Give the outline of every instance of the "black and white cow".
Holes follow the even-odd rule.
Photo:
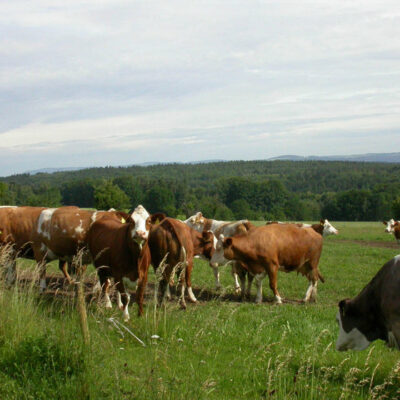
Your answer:
[[[378,339],[384,340],[389,346],[399,349],[400,343],[400,255],[397,255],[383,266],[374,277],[354,299],[346,299],[339,302],[339,311],[336,318],[339,325],[339,335],[336,344],[336,349],[340,351],[349,350],[362,350],[368,347],[371,342]]]

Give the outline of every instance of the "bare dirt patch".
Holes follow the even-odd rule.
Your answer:
[[[331,242],[340,243],[349,243],[356,244],[367,247],[389,248],[396,249],[400,249],[400,246],[395,241],[391,242],[381,241],[371,241],[357,240],[353,240],[337,239]]]
[[[74,285],[69,285],[63,276],[55,274],[48,274],[46,278],[47,284],[47,290],[41,295],[48,300],[57,299],[64,299],[68,298],[72,300],[75,295]],[[205,305],[208,301],[216,300],[235,303],[239,304],[242,303],[240,295],[223,290],[220,292],[202,287],[193,287],[193,291],[197,299],[197,305]],[[97,302],[99,294],[94,292],[94,287],[97,282],[96,276],[92,276],[84,278],[84,288],[86,303]],[[31,281],[36,278],[25,270],[23,278],[18,280],[19,284],[23,287],[38,286]],[[155,293],[155,284],[150,281],[147,285],[145,295],[145,301],[153,300]],[[283,303],[292,304],[304,304],[302,300],[290,299],[282,299]],[[172,297],[170,303],[177,302],[178,298],[175,287],[171,287],[171,293]],[[275,305],[273,297],[263,297],[263,303]],[[131,305],[135,303],[135,291],[127,290],[131,296],[130,303]],[[111,289],[110,294],[113,301],[116,302],[116,291]],[[253,294],[250,299],[246,299],[242,302],[246,302],[255,303],[255,297]],[[187,305],[194,304],[187,301]]]

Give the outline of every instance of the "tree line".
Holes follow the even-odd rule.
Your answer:
[[[93,168],[77,171],[66,171],[49,174],[41,173],[35,175],[21,174],[0,179],[0,204],[8,204],[57,207],[63,205],[75,205],[88,208],[107,209],[113,207],[119,209],[129,210],[141,203],[151,212],[161,211],[171,216],[188,216],[199,210],[209,217],[226,220],[247,218],[253,220],[316,220],[322,217],[334,220],[353,221],[379,220],[393,217],[400,218],[400,164],[315,161],[233,161],[226,162],[195,164],[171,164],[147,166]]]

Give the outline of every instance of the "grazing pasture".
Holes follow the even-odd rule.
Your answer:
[[[63,288],[56,284],[41,296],[32,280],[35,274],[32,263],[26,260],[18,260],[19,285],[9,290],[0,282],[0,399],[86,399],[333,399],[400,398],[400,352],[388,348],[380,341],[375,342],[363,352],[336,352],[335,347],[338,329],[335,319],[338,300],[356,295],[369,281],[384,263],[400,252],[400,248],[391,235],[386,234],[381,222],[346,223],[332,222],[341,234],[325,238],[319,269],[327,281],[318,285],[318,303],[305,305],[300,303],[309,282],[300,275],[279,272],[279,288],[285,304],[272,305],[273,295],[265,281],[263,291],[263,305],[254,305],[255,290],[253,286],[251,302],[239,303],[235,294],[229,266],[221,268],[222,291],[216,293],[213,273],[207,262],[196,259],[192,277],[194,293],[199,300],[197,304],[188,304],[186,312],[180,309],[175,301],[167,302],[162,308],[155,308],[154,297],[155,275],[150,271],[143,318],[134,317],[124,325],[144,342],[145,348],[124,328],[113,323],[122,319],[114,299],[112,311],[101,308],[89,292],[95,276],[92,266],[86,271],[86,287],[88,303],[88,317],[91,343],[85,348],[74,303],[73,289]],[[56,265],[51,265],[51,276],[61,278]]]

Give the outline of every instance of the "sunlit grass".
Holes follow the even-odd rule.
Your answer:
[[[291,302],[278,306],[272,304],[272,295],[266,280],[264,284],[264,302],[260,306],[250,302],[241,303],[236,300],[229,266],[221,268],[222,293],[215,293],[213,272],[206,262],[196,259],[192,279],[199,304],[189,304],[186,311],[181,311],[175,299],[160,308],[155,308],[149,287],[143,318],[136,317],[136,304],[130,306],[132,319],[126,326],[145,343],[145,348],[126,331],[118,331],[108,319],[112,317],[122,322],[122,313],[115,305],[112,311],[101,308],[94,298],[88,306],[89,327],[91,336],[90,346],[84,347],[71,289],[68,296],[39,295],[37,284],[19,284],[9,290],[0,283],[0,399],[47,399],[51,398],[134,399],[331,399],[399,398],[399,352],[388,348],[379,340],[365,351],[340,353],[335,350],[337,331],[335,316],[339,299],[356,295],[384,263],[398,253],[399,249],[372,246],[367,242],[394,239],[383,233],[384,227],[376,223],[333,223],[340,231],[340,236],[326,238],[319,268],[327,281],[318,285],[318,303],[307,305]],[[279,273],[278,286],[284,300],[301,300],[307,288],[307,280],[300,275]],[[29,273],[37,280],[32,262],[19,259],[18,265],[19,277]],[[49,274],[60,274],[56,263],[48,268]],[[151,269],[148,281],[153,285],[155,277]],[[210,301],[205,300],[205,293],[215,295]],[[93,274],[94,270],[90,265],[86,276]],[[253,287],[252,300],[256,294]]]

